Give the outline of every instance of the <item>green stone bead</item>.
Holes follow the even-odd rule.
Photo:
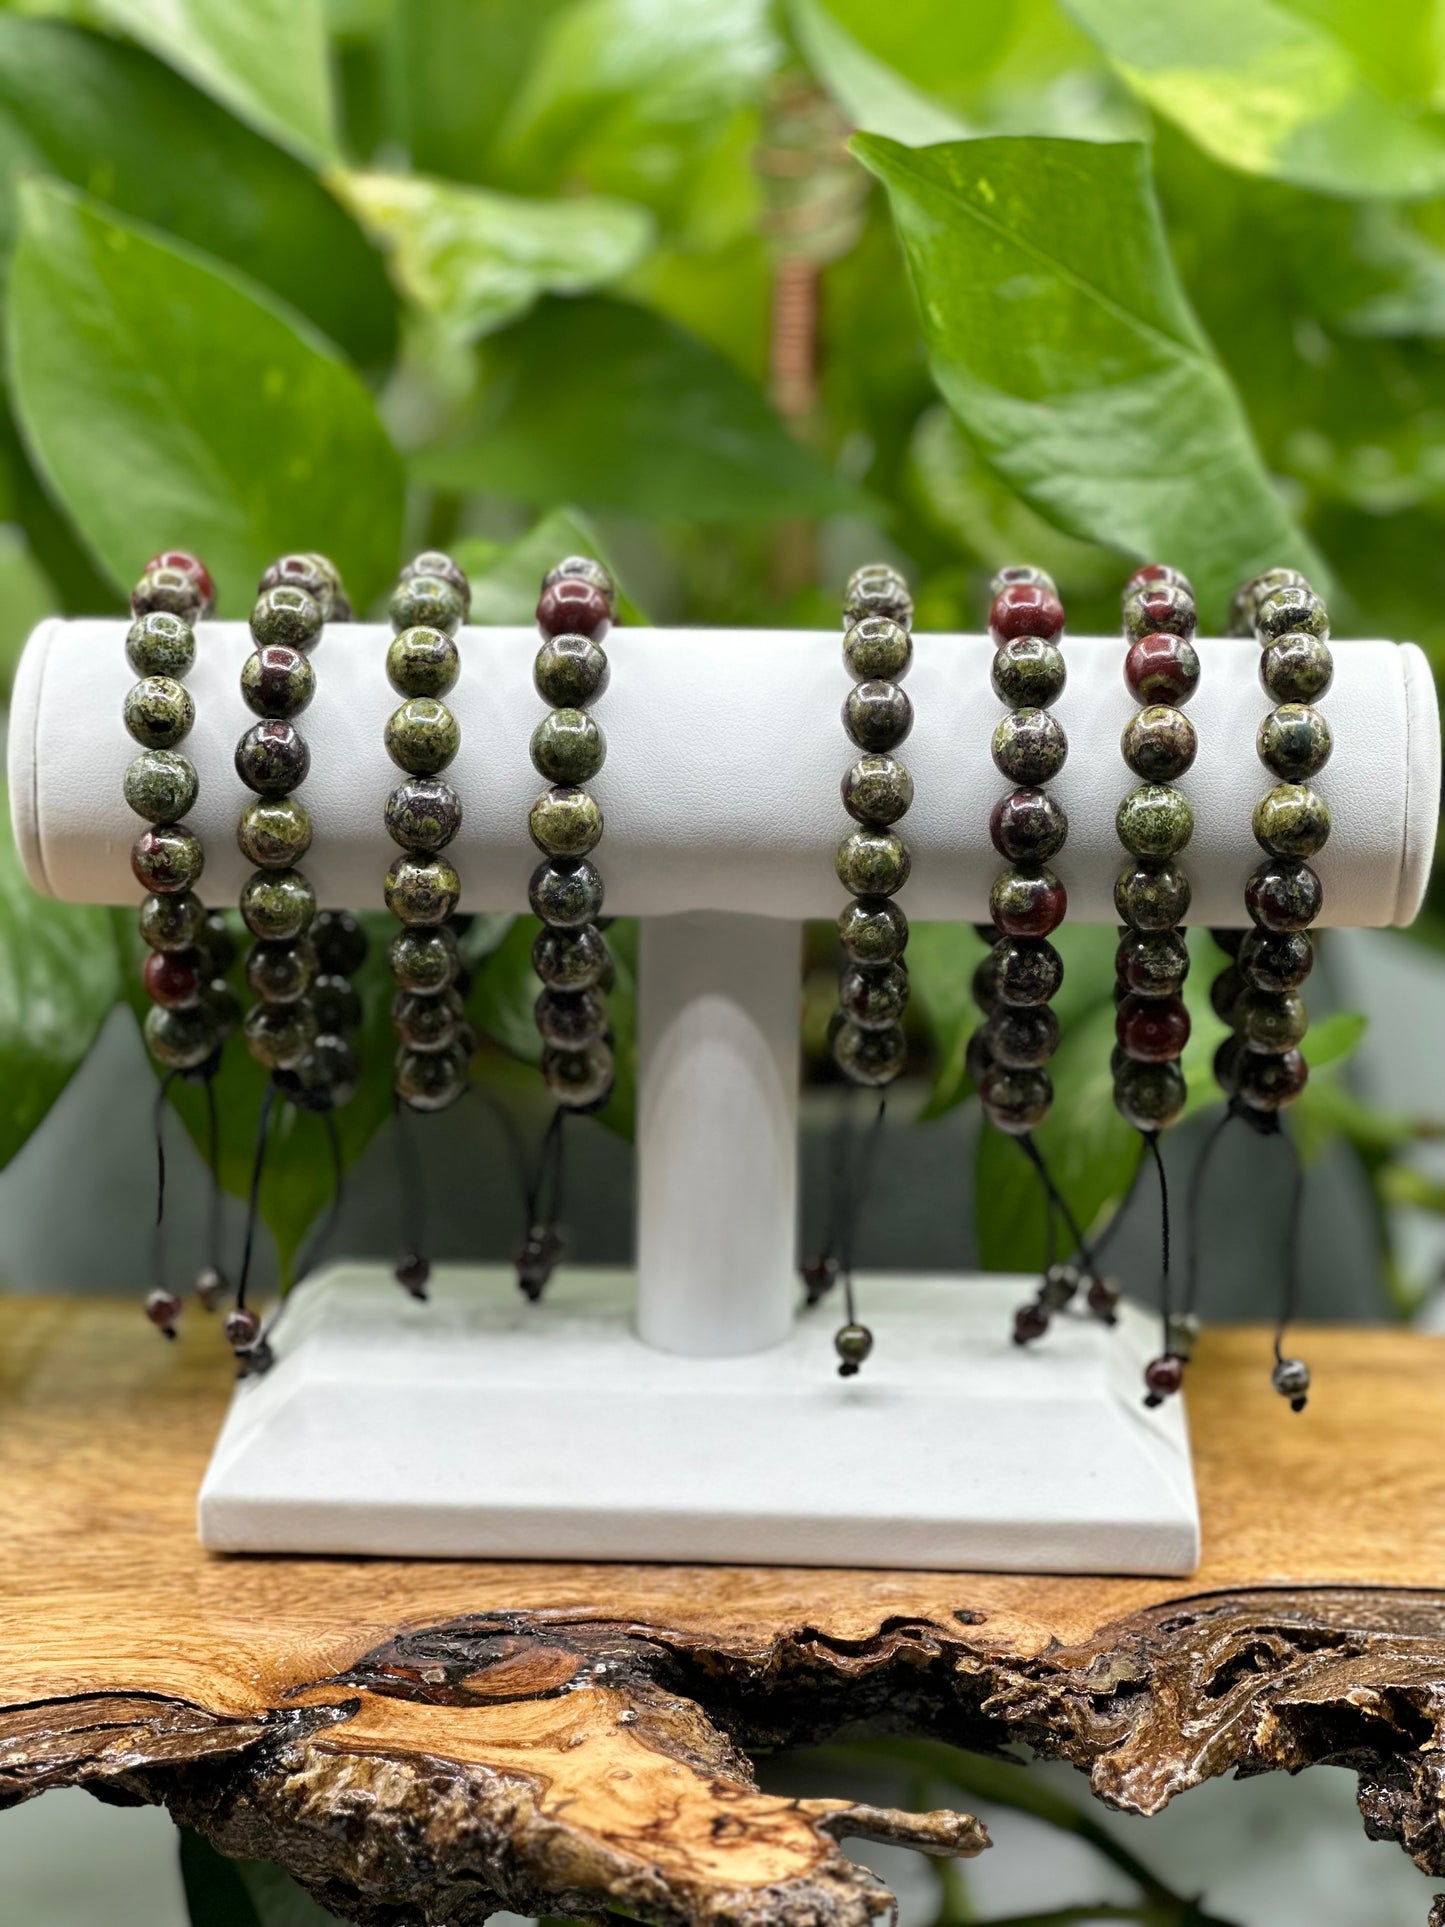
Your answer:
[[[1245,933],[1238,949],[1238,966],[1244,981],[1250,988],[1271,995],[1279,995],[1298,989],[1310,975],[1314,960],[1313,944],[1305,931],[1272,932],[1256,928]]]
[[[1059,1019],[1047,1005],[1020,1008],[1001,1004],[990,1016],[985,1035],[990,1062],[1007,1070],[1037,1069],[1045,1065],[1057,1050],[1060,1037]]]
[[[1279,1053],[1296,1048],[1308,1030],[1308,1018],[1303,999],[1292,993],[1270,995],[1246,989],[1236,1003],[1232,1016],[1233,1025],[1251,1050]]]
[[[195,708],[191,696],[182,683],[168,676],[149,676],[134,684],[126,696],[123,713],[125,724],[132,738],[144,747],[167,750],[183,740],[194,724]]]
[[[608,1016],[605,996],[596,988],[566,993],[544,987],[533,1005],[535,1024],[544,1044],[563,1050],[581,1050],[604,1038],[608,1027]]]
[[[1267,693],[1278,703],[1313,703],[1327,692],[1333,680],[1333,659],[1328,644],[1315,636],[1304,633],[1287,633],[1263,649],[1260,659],[1260,679]]]
[[[392,940],[387,954],[393,978],[400,989],[432,995],[444,990],[456,980],[461,965],[455,934],[445,925],[433,929],[402,929]]]
[[[840,942],[846,954],[858,964],[873,965],[892,962],[903,954],[908,940],[908,922],[902,910],[886,898],[861,898],[849,903],[840,914],[837,927]]]
[[[177,894],[152,894],[143,900],[138,913],[138,928],[143,941],[153,950],[174,951],[193,948],[206,923],[206,912],[199,898],[191,892]]]
[[[1306,862],[1273,858],[1260,864],[1247,881],[1245,891],[1246,910],[1258,928],[1277,934],[1302,932],[1320,916],[1323,906],[1323,890],[1319,877]]]
[[[315,552],[291,552],[280,557],[265,570],[258,585],[258,595],[279,587],[286,587],[306,593],[319,605],[324,620],[343,619],[337,606],[346,602],[339,571],[327,558]]]
[[[403,923],[411,927],[432,927],[443,923],[455,912],[462,888],[457,872],[443,856],[420,857],[404,855],[392,865],[385,878],[384,890],[387,907]]]
[[[401,990],[392,1002],[391,1016],[394,1032],[402,1045],[416,1051],[440,1051],[453,1046],[460,1038],[465,1017],[462,1000],[455,990],[448,988],[437,994],[421,994]]]
[[[1058,950],[1044,938],[1004,937],[998,941],[986,960],[992,967],[992,987],[996,1000],[1012,1007],[1031,1007],[1047,1002],[1058,993],[1064,978],[1064,962]]]
[[[1315,791],[1303,784],[1280,783],[1261,797],[1253,812],[1253,830],[1257,842],[1269,855],[1298,859],[1308,858],[1323,848],[1330,834],[1331,820],[1328,807]]]
[[[578,708],[557,708],[541,720],[533,732],[530,743],[531,759],[535,768],[549,783],[568,786],[582,785],[599,772],[605,762],[606,742],[604,734],[593,718]]]
[[[991,670],[992,685],[999,699],[1015,710],[1045,709],[1059,698],[1065,688],[1067,676],[1064,654],[1053,641],[1041,637],[1021,636],[1004,640],[996,651]]]
[[[875,1028],[863,1026],[851,1020],[846,1020],[835,1029],[832,1040],[832,1055],[839,1068],[850,1081],[863,1086],[880,1087],[894,1080],[905,1067],[907,1055],[906,1037],[901,1025],[894,1023]]]
[[[292,868],[306,853],[312,841],[312,824],[306,807],[294,796],[253,798],[243,809],[237,829],[237,845],[249,862],[259,868],[275,870]]]
[[[404,1046],[397,1053],[394,1065],[394,1086],[397,1096],[410,1109],[421,1112],[438,1112],[459,1099],[468,1090],[470,1079],[470,1052],[459,1042],[438,1051],[417,1051]]]
[[[258,1003],[247,1013],[243,1028],[247,1049],[256,1061],[273,1070],[289,1070],[298,1065],[318,1035],[315,1012],[304,998],[294,1003]]]
[[[214,1009],[203,1001],[185,1008],[164,1008],[156,1005],[147,1011],[144,1023],[145,1040],[152,1055],[169,1069],[182,1071],[195,1069],[208,1061],[222,1041],[222,1026]]]
[[[1039,787],[1055,777],[1063,767],[1067,757],[1067,737],[1057,719],[1046,709],[1026,709],[1016,711],[1000,720],[993,733],[991,748],[995,765],[1008,780],[1020,786]]]
[[[192,889],[204,872],[205,858],[201,840],[185,825],[150,826],[132,846],[131,863],[133,874],[146,890],[165,894],[174,894]]]
[[[844,703],[843,716],[844,727],[852,741],[865,751],[886,753],[898,747],[908,736],[913,724],[913,710],[908,695],[894,682],[882,680],[870,680],[858,684],[850,691]]]
[[[1121,941],[1116,952],[1116,977],[1134,995],[1152,997],[1178,996],[1189,973],[1190,955],[1183,936],[1175,929],[1147,932],[1131,930]]]
[[[885,830],[861,829],[849,834],[838,847],[835,860],[836,871],[842,885],[856,896],[893,896],[906,884],[911,868],[911,858],[906,844],[895,833]]]
[[[1253,636],[1255,615],[1259,603],[1276,589],[1291,586],[1309,589],[1308,579],[1299,571],[1288,567],[1277,567],[1266,571],[1242,585],[1232,599],[1229,615],[1228,633],[1232,636]]]
[[[1197,735],[1193,724],[1183,711],[1171,705],[1154,704],[1140,709],[1129,721],[1122,734],[1121,749],[1125,762],[1133,773],[1149,784],[1166,784],[1174,781],[1191,767],[1197,754]]]
[[[1145,783],[1124,798],[1116,813],[1116,830],[1120,841],[1129,853],[1138,858],[1160,861],[1173,857],[1187,847],[1193,832],[1192,809],[1183,794],[1167,784]]]
[[[459,797],[449,784],[436,779],[410,777],[391,792],[385,808],[384,818],[388,832],[397,844],[411,852],[431,854],[446,847],[458,834],[462,820],[462,805]]]
[[[196,646],[193,627],[182,617],[160,609],[139,617],[130,625],[126,640],[126,656],[137,675],[183,678],[193,666]]]
[[[1256,602],[1254,613],[1254,627],[1256,635],[1263,644],[1289,633],[1306,633],[1325,641],[1329,635],[1329,620],[1324,602],[1311,588],[1297,584],[1290,584],[1273,590]]]
[[[448,694],[459,678],[460,660],[456,643],[448,633],[432,627],[414,626],[396,635],[389,646],[386,659],[387,675],[394,689],[403,696],[439,698]]]
[[[204,923],[196,938],[196,946],[200,951],[208,973],[213,977],[222,977],[235,960],[237,946],[225,913],[213,910],[205,915]]]
[[[609,680],[610,668],[606,653],[596,641],[581,635],[562,634],[544,639],[534,661],[534,685],[543,700],[558,709],[583,709],[605,691]]]
[[[568,858],[585,856],[597,845],[603,834],[604,823],[601,808],[586,790],[576,786],[558,785],[546,791],[536,800],[529,814],[529,831],[535,846],[549,856]]]
[[[197,581],[191,571],[162,564],[149,570],[138,582],[131,595],[131,611],[133,616],[163,611],[177,615],[193,624],[206,613],[205,599]]]
[[[252,935],[261,940],[288,941],[301,936],[309,929],[316,912],[316,898],[310,882],[297,869],[263,870],[254,873],[243,888],[240,900],[241,916]]]
[[[842,802],[849,815],[862,824],[885,827],[900,819],[911,806],[914,795],[913,781],[908,770],[889,755],[869,755],[861,758],[844,774],[841,785]]]
[[[1187,876],[1174,864],[1167,862],[1139,862],[1125,865],[1116,880],[1114,896],[1116,909],[1122,922],[1137,930],[1146,931],[1166,930],[1183,923],[1191,901],[1191,889]]]
[[[602,879],[596,868],[586,858],[549,860],[538,866],[529,881],[529,899],[533,912],[546,924],[555,928],[576,929],[595,920],[601,913],[604,895]]]
[[[856,682],[878,681],[901,682],[911,666],[913,655],[913,642],[906,627],[885,616],[865,616],[847,630],[843,640],[844,664]]]
[[[1041,1068],[1015,1069],[994,1066],[988,1071],[980,1091],[981,1104],[986,1117],[996,1128],[1010,1135],[1020,1136],[1036,1128],[1046,1117],[1053,1101],[1053,1085],[1048,1073]]]
[[[324,610],[322,602],[302,587],[284,583],[264,590],[253,608],[250,620],[251,633],[258,646],[281,645],[304,652],[316,642],[324,627]]]
[[[393,761],[410,774],[425,776],[438,774],[454,760],[460,748],[461,732],[454,714],[444,703],[434,698],[416,697],[403,702],[388,720],[385,732],[386,748]]]
[[[1115,1072],[1114,1093],[1116,1107],[1127,1122],[1140,1131],[1151,1134],[1166,1129],[1180,1117],[1187,1100],[1187,1085],[1177,1062],[1145,1062],[1125,1057]]]
[[[839,1007],[850,1021],[866,1029],[886,1028],[900,1020],[908,1004],[910,991],[908,973],[901,963],[892,963],[879,966],[852,965],[842,973],[839,985]]]
[[[293,1003],[309,991],[317,976],[317,960],[314,947],[306,938],[290,942],[258,942],[252,945],[246,960],[246,981],[253,994],[265,1002],[278,1003]]]
[[[542,1075],[548,1088],[559,1103],[573,1110],[595,1110],[610,1096],[615,1076],[615,1064],[611,1048],[605,1041],[599,1040],[580,1051],[562,1050],[550,1047],[544,1050],[541,1062]]]
[[[534,939],[532,950],[533,968],[545,986],[562,991],[576,991],[596,986],[605,987],[611,978],[611,962],[604,940],[595,927],[589,925],[577,930],[543,928]]]
[[[913,604],[906,580],[898,569],[887,563],[869,563],[853,571],[845,588],[843,621],[845,629],[855,626],[869,616],[883,616],[908,629],[913,621]]]
[[[1257,737],[1257,748],[1261,759],[1274,775],[1286,782],[1301,783],[1318,773],[1328,761],[1332,750],[1332,733],[1326,720],[1318,711],[1305,704],[1283,703],[1261,722]]]
[[[417,627],[437,629],[450,636],[460,627],[467,614],[467,602],[457,587],[441,575],[416,574],[400,581],[391,599],[389,613],[393,629],[398,632]]]
[[[168,825],[180,821],[194,806],[200,789],[195,768],[184,755],[166,749],[146,749],[135,755],[126,771],[123,788],[126,802],[135,813],[154,824]]]

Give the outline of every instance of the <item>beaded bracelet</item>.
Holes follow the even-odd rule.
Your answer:
[[[177,748],[194,724],[194,702],[183,682],[195,659],[195,623],[211,613],[214,603],[213,581],[201,561],[186,552],[168,551],[151,559],[130,598],[132,621],[126,637],[126,657],[140,679],[127,692],[123,714],[128,733],[140,747],[127,767],[123,787],[128,806],[150,826],[139,835],[131,850],[132,873],[148,893],[139,909],[139,930],[150,951],[142,976],[151,1004],[143,1028],[149,1050],[166,1071],[157,1105],[176,1074],[204,1077],[208,1087],[218,1065],[220,1050],[236,1021],[236,999],[222,976],[234,953],[223,920],[208,916],[194,888],[204,869],[202,842],[183,820],[196,801],[200,786],[194,765]],[[179,1297],[158,1281],[146,1299],[146,1315],[167,1337],[174,1337],[182,1306]],[[225,1282],[213,1263],[196,1281],[208,1306]]]

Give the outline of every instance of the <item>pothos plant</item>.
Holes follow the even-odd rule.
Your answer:
[[[1302,564],[1330,590],[1344,630],[1413,635],[1441,655],[1445,281],[1445,138],[1440,47],[1421,4],[1346,9],[1267,0],[1001,0],[981,9],[921,0],[377,0],[34,0],[0,11],[0,285],[7,361],[0,415],[0,581],[6,670],[39,612],[116,612],[141,560],[177,544],[208,558],[224,613],[243,615],[265,562],[296,545],[332,554],[363,612],[376,606],[406,549],[445,544],[473,573],[477,620],[526,621],[540,569],[566,548],[603,554],[654,620],[830,624],[840,576],[875,549],[906,563],[923,627],[971,627],[991,568],[1023,555],[1057,574],[1078,627],[1114,627],[1114,596],[1131,560],[1162,555],[1191,574],[1209,627],[1235,581],[1268,562]],[[22,883],[0,837],[1,1160],[26,1141],[136,976],[127,920],[38,900]],[[1104,1211],[1126,1183],[1132,1143],[1108,1103],[1110,936],[1068,934],[1065,1037],[1044,1144],[1083,1216]],[[916,1065],[932,1080],[924,1121],[966,1101],[972,932],[932,925],[910,949]],[[527,927],[484,918],[472,930],[481,1078],[534,1050]],[[1405,1161],[1422,1124],[1369,1113],[1328,1069],[1300,1108],[1307,1145],[1352,1144],[1383,1199],[1441,1202]],[[985,1133],[976,1196],[984,1262],[1032,1263],[1045,1235],[1026,1169]],[[288,1262],[326,1201],[323,1158],[275,1156],[261,1205]],[[364,1089],[338,1120],[350,1163],[389,1114],[385,995],[370,981]],[[606,1122],[627,1130],[631,1105],[627,935],[615,1011],[622,1073]],[[237,1087],[221,1177],[243,1189],[254,1106]],[[1360,1024],[1340,1017],[1312,1033],[1316,1068],[1346,1056]],[[1202,1019],[1186,1067],[1200,1103],[1216,1031]],[[814,1074],[825,1076],[820,995],[805,1023]],[[259,1086],[260,1073],[234,1051],[224,1081]]]

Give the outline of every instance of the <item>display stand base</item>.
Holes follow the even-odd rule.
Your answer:
[[[522,1300],[510,1270],[439,1268],[428,1305],[410,1301],[381,1266],[340,1263],[308,1281],[277,1323],[272,1370],[239,1383],[199,1496],[201,1542],[216,1551],[690,1562],[1185,1575],[1199,1562],[1199,1527],[1183,1402],[1146,1412],[1141,1403],[1141,1367],[1158,1347],[1157,1320],[1127,1304],[1114,1331],[1083,1317],[1060,1317],[1045,1342],[1021,1350],[1008,1340],[1013,1310],[1037,1281],[1007,1276],[859,1278],[860,1312],[876,1334],[875,1352],[858,1378],[839,1379],[830,1340],[843,1308],[831,1300],[802,1315],[783,1345],[743,1357],[679,1358],[645,1347],[632,1332],[632,1275],[572,1268],[559,1273],[540,1306]]]

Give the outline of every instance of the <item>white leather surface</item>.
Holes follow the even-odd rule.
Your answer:
[[[838,714],[848,686],[837,632],[618,629],[608,638],[612,683],[595,710],[609,741],[608,763],[593,786],[608,819],[600,856],[610,914],[729,910],[796,919],[834,915],[844,899],[831,867],[834,846],[847,825],[836,788],[851,755]],[[138,825],[121,798],[121,778],[132,749],[120,716],[130,673],[120,620],[47,621],[32,635],[22,659],[11,715],[9,767],[15,833],[27,872],[38,889],[72,901],[120,903],[136,899],[127,856]],[[1335,731],[1335,755],[1317,783],[1333,809],[1334,832],[1317,865],[1325,886],[1324,924],[1383,925],[1410,921],[1420,905],[1434,843],[1440,784],[1438,716],[1427,662],[1413,644],[1336,642],[1334,685],[1321,704]],[[987,681],[992,648],[984,636],[919,635],[909,687],[917,722],[901,753],[916,778],[916,802],[904,825],[915,863],[902,903],[912,919],[981,919],[998,861],[987,839],[987,813],[1004,786],[989,758],[990,732],[1002,711]],[[382,804],[397,775],[382,746],[383,723],[397,701],[384,676],[385,628],[361,624],[330,629],[315,654],[319,693],[301,721],[313,754],[305,795],[317,832],[306,866],[323,904],[379,908],[382,878],[394,852],[382,826]],[[464,741],[451,777],[464,800],[465,826],[453,849],[468,910],[521,910],[537,855],[526,834],[526,811],[541,785],[528,760],[528,736],[544,709],[530,682],[537,637],[531,629],[468,629],[461,634],[463,672],[452,699]],[[1194,806],[1197,830],[1187,855],[1197,923],[1242,923],[1241,885],[1258,857],[1250,832],[1251,807],[1267,782],[1253,745],[1266,709],[1252,640],[1204,640],[1202,684],[1189,709],[1200,736],[1200,757],[1182,784]],[[1055,789],[1070,814],[1070,842],[1058,862],[1076,918],[1113,922],[1112,883],[1121,859],[1112,824],[1117,800],[1132,783],[1117,744],[1134,704],[1122,678],[1119,638],[1068,638],[1069,685],[1056,708],[1072,747]],[[251,641],[244,623],[203,625],[191,686],[199,717],[186,747],[201,775],[201,797],[191,819],[208,847],[202,894],[214,904],[233,903],[246,871],[233,837],[245,793],[231,762],[236,739],[248,722],[237,679]]]

